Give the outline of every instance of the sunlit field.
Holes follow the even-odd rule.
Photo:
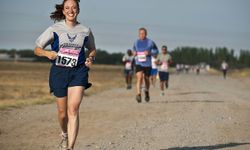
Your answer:
[[[234,70],[231,72],[231,76],[234,77],[242,77],[240,78],[244,77],[242,78],[246,77],[250,77],[250,68],[246,69],[236,70]]]
[[[28,105],[39,104],[45,104],[54,102],[55,98],[49,93],[48,79],[49,75],[50,65],[49,63],[22,62],[0,62],[0,109],[4,109],[14,107],[19,107]],[[90,96],[96,93],[113,88],[121,87],[124,85],[124,81],[122,71],[122,66],[94,65],[89,74],[90,78],[89,79],[93,86],[85,92],[85,96]]]

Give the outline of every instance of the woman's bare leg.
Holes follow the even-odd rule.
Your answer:
[[[68,116],[67,113],[67,97],[63,97],[61,98],[57,98],[57,103],[58,117],[59,123],[63,133],[67,133]]]
[[[78,134],[79,126],[79,107],[81,103],[83,95],[84,89],[82,86],[77,86],[73,87],[69,87],[68,90],[68,147],[70,148],[74,148],[74,145]]]

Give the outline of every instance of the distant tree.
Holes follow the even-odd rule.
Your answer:
[[[111,64],[115,65],[113,64],[117,65],[122,64],[121,59],[122,61],[123,53],[108,53],[107,51],[99,49],[97,49],[96,58],[96,59],[95,63],[100,64]]]
[[[190,47],[178,47],[171,51],[171,54],[175,63],[183,64],[187,64],[194,65],[199,63],[204,62],[211,65],[212,67],[219,68],[222,61],[224,60],[228,62],[230,66],[230,68],[235,68],[250,67],[250,51],[246,50],[241,50],[239,58],[236,56],[233,49],[230,50],[225,47],[217,47],[215,50],[211,49],[202,48]]]
[[[34,57],[34,51],[29,49],[24,49],[17,51],[18,52],[16,53],[22,57]]]
[[[246,67],[250,67],[250,51],[246,50],[241,50],[240,52],[239,59],[238,63],[239,62],[241,68]]]

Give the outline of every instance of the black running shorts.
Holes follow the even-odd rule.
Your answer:
[[[153,68],[149,67],[146,67],[138,65],[136,65],[136,73],[142,71],[143,71],[144,75],[148,77],[151,75],[151,69]]]

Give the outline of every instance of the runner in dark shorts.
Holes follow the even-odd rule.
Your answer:
[[[127,89],[131,89],[132,87],[132,82],[134,63],[134,57],[132,52],[133,51],[129,49],[127,52],[128,53],[124,55],[122,60],[124,64],[125,67],[124,68],[125,82],[126,80]]]
[[[165,95],[164,90],[164,86],[167,89],[169,85],[169,64],[172,63],[172,59],[170,55],[168,54],[167,50],[167,46],[162,46],[162,52],[163,53],[159,54],[158,58],[158,62],[159,68],[158,67],[159,73],[160,82],[161,96],[164,96]]]
[[[62,130],[61,139],[58,147],[62,150],[73,150],[78,133],[79,125],[79,109],[83,96],[84,91],[92,85],[88,81],[88,72],[95,58],[96,52],[94,37],[90,29],[90,28],[84,26],[77,21],[77,17],[79,13],[79,0],[64,0],[62,4],[55,5],[56,10],[52,12],[50,18],[56,23],[45,30],[36,41],[35,55],[42,57],[47,57],[52,63],[49,80],[50,92],[53,93],[57,100],[58,119]],[[85,47],[90,51],[88,56],[85,55]],[[51,45],[51,51],[45,50],[48,45]]]
[[[152,64],[151,63],[151,51],[154,49],[158,51],[158,49],[155,43],[151,40],[147,38],[147,30],[144,28],[140,28],[139,31],[139,39],[135,41],[133,48],[133,50],[136,62],[136,75],[137,81],[136,86],[137,92],[136,99],[138,103],[141,103],[141,92],[142,80],[146,81],[145,82],[145,101],[148,102],[150,101],[149,90],[150,85],[149,76],[150,78]]]
[[[223,78],[226,79],[227,75],[227,72],[229,67],[227,63],[225,62],[227,61],[223,61],[221,65],[221,69],[223,74]]]

